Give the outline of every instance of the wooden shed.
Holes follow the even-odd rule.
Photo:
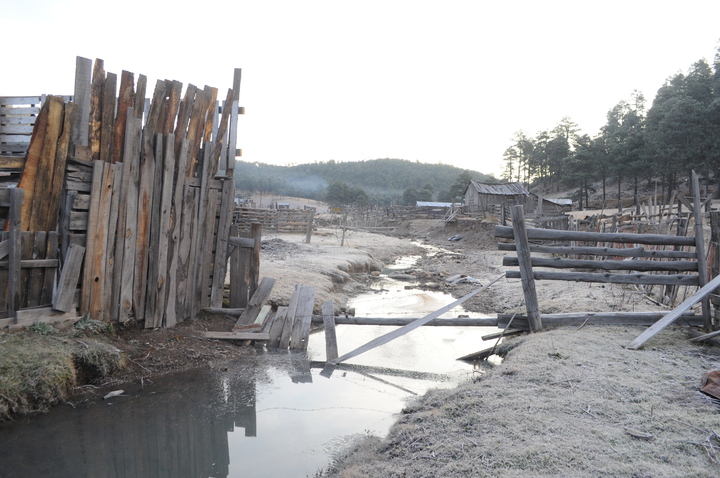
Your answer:
[[[464,204],[467,210],[472,211],[485,211],[493,209],[497,206],[524,205],[528,199],[530,194],[521,183],[493,184],[481,183],[471,180],[465,190],[464,195]]]

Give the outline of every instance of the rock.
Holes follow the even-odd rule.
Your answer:
[[[412,281],[417,280],[417,276],[410,274],[394,273],[396,274],[392,274],[388,275],[388,278],[404,281]]]

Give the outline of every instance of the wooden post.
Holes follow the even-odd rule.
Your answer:
[[[336,359],[338,356],[337,340],[335,328],[334,309],[333,301],[330,300],[322,304],[322,313],[325,330],[326,350],[326,361],[330,361]]]
[[[315,211],[311,211],[311,212],[308,219],[306,236],[305,243],[310,244],[311,242],[311,238],[313,225],[313,221],[315,213]]]
[[[22,208],[24,200],[24,190],[19,188],[12,188],[10,191],[10,205],[8,218],[9,224],[9,240],[8,265],[9,269],[8,280],[8,305],[9,317],[16,317],[17,310],[20,306],[21,252],[20,245]]]
[[[695,243],[698,265],[698,272],[699,286],[702,287],[706,285],[708,280],[703,231],[702,222],[702,211],[700,198],[699,179],[695,171],[692,171],[693,205],[693,211],[695,223]],[[710,312],[710,305],[709,298],[706,294],[701,300],[705,331],[710,333],[712,326],[712,322]]]
[[[531,256],[524,219],[524,211],[521,205],[511,207],[511,216],[515,241],[518,255],[521,278],[531,332],[536,332],[542,330],[542,325],[539,312],[539,308],[531,263]]]
[[[712,260],[711,267],[711,277],[708,279],[713,279],[719,275],[720,275],[720,211],[711,211],[710,214],[711,240],[709,246],[709,256]],[[716,326],[719,324],[716,318],[714,321]],[[717,314],[717,308],[715,308]]]
[[[262,226],[260,223],[251,223],[251,237],[254,242],[249,268],[248,287],[249,298],[253,296],[258,287],[259,280],[260,260]]]

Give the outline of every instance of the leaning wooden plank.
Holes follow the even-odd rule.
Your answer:
[[[77,105],[79,110],[74,122],[72,138],[73,144],[80,146],[88,146],[88,127],[90,115],[90,102],[91,82],[92,60],[78,56],[76,59],[76,66],[74,90],[73,102]]]
[[[102,103],[105,78],[104,61],[101,59],[96,59],[93,69],[90,97],[89,145],[93,160],[100,159],[101,138],[102,116]]]
[[[69,246],[64,266],[60,275],[58,287],[52,301],[52,305],[53,309],[65,312],[71,311],[73,299],[80,275],[81,267],[85,251],[84,247],[74,244]]]
[[[168,269],[168,253],[172,202],[175,159],[174,146],[174,134],[169,134],[164,138],[165,148],[163,155],[162,185],[160,197],[160,214],[157,219],[160,223],[158,231],[157,250],[152,265],[156,271],[156,282],[148,284],[148,288],[154,288],[156,304],[154,314],[154,321],[157,326],[164,325],[167,293],[166,289]]]
[[[98,228],[102,219],[100,216],[100,204],[103,182],[104,163],[97,161],[94,164],[93,179],[91,191],[91,202],[89,211],[88,226],[88,233],[86,239],[86,265],[83,269],[83,275],[81,299],[81,308],[80,313],[84,315],[90,313],[90,304],[93,292],[92,288],[96,278],[93,266],[94,262],[91,258],[96,258],[98,248],[104,248],[106,244],[97,244],[97,237],[95,232]]]
[[[237,321],[236,326],[247,325],[253,323],[257,317],[264,303],[269,296],[276,281],[275,279],[264,277],[261,282],[261,283],[256,292],[250,300],[246,309],[241,315]]]
[[[504,273],[484,286],[470,293],[450,304],[434,312],[423,318],[417,320],[412,323],[397,329],[373,340],[362,346],[342,356],[326,362],[332,364],[337,364],[342,362],[387,343],[414,330],[428,322],[436,318],[449,311],[490,286],[504,277]]]
[[[224,251],[228,250],[228,241],[231,227],[234,205],[235,188],[234,187],[234,179],[223,180],[223,185],[220,208],[220,214],[218,222],[218,230],[215,245],[215,259],[213,267],[213,281],[210,300],[210,306],[215,307],[221,307],[227,267],[227,257]]]
[[[279,344],[279,349],[288,349],[292,334],[296,312],[300,297],[300,293],[302,289],[302,284],[299,283],[295,285],[294,292],[289,302],[288,309]]]
[[[105,294],[103,301],[108,310],[106,312],[106,316],[111,319],[118,317],[118,303],[113,300],[113,284],[115,273],[116,251],[116,246],[117,241],[120,194],[122,187],[122,178],[123,162],[114,162],[111,167],[113,170],[113,181],[112,196],[108,221],[108,232],[106,242],[106,268],[104,294]]]
[[[707,282],[708,278],[705,251],[703,228],[702,221],[703,223],[700,199],[699,179],[696,172],[692,170],[692,180],[694,208],[693,209],[694,213],[695,247],[697,256],[699,286],[704,286]],[[706,332],[710,332],[712,325],[709,298],[706,296],[701,299],[702,309],[702,313],[705,322],[704,327]]]
[[[45,191],[45,199],[48,203],[44,228],[49,231],[53,231],[57,229],[59,221],[59,217],[60,205],[63,198],[64,180],[66,172],[67,160],[71,137],[73,130],[73,125],[78,112],[78,107],[72,103],[64,104],[64,112],[62,130],[57,142],[56,155],[53,167],[54,167],[51,185]]]
[[[77,313],[75,307],[66,312],[62,312],[54,310],[50,307],[45,307],[43,308],[39,308],[25,309],[17,311],[17,318],[16,327],[12,327],[10,328],[24,327],[32,325],[37,322],[52,323],[56,323],[77,318]]]
[[[287,315],[288,307],[282,306],[278,308],[275,318],[269,332],[270,339],[267,346],[276,348],[279,346]]]
[[[293,332],[290,344],[290,350],[306,350],[310,331],[316,288],[309,286],[303,286],[298,304],[293,327]]]
[[[110,209],[112,202],[112,194],[115,169],[110,163],[98,161],[104,165],[102,172],[102,186],[99,204],[99,218],[95,230],[88,230],[88,235],[95,235],[95,248],[92,254],[87,253],[85,263],[91,265],[92,275],[91,292],[89,312],[90,316],[93,320],[100,320],[109,319],[108,311],[104,305],[107,257],[107,239],[109,224]]]
[[[693,295],[672,311],[645,331],[627,346],[628,349],[634,350],[638,349],[651,338],[679,318],[683,313],[689,309],[696,303],[700,301],[717,288],[720,287],[720,276],[717,276]]]
[[[524,217],[524,209],[522,205],[511,206],[511,215],[513,226],[513,232],[518,254],[521,279],[525,301],[531,332],[536,332],[542,330],[542,323],[540,318],[538,302],[535,285],[535,280],[531,263],[531,256],[525,224]]]
[[[206,245],[199,256],[201,262],[198,266],[199,277],[198,284],[198,296],[196,302],[197,309],[193,312],[196,314],[200,307],[206,307],[210,305],[211,285],[210,276],[213,269],[213,249],[212,245],[215,227],[215,223],[217,208],[218,192],[215,190],[210,190],[208,195],[209,199],[206,211],[207,217],[205,224],[205,235],[201,243]],[[224,277],[218,277],[218,280],[224,282]],[[220,254],[225,257],[224,250]]]
[[[117,83],[117,75],[113,73],[108,72],[106,77],[105,84],[103,91],[100,136],[101,140],[100,145],[100,160],[107,162],[112,162],[113,154],[113,148],[115,140],[114,133],[114,126],[116,102],[116,98],[115,94]]]
[[[17,188],[10,189],[10,206],[8,215],[9,231],[9,245],[8,258],[9,262],[8,285],[8,309],[10,317],[15,317],[17,309],[20,308],[21,256],[20,240],[21,228],[21,214],[24,198],[24,190]]]
[[[330,300],[322,304],[322,313],[325,331],[326,349],[326,361],[335,360],[338,356],[337,339],[336,335],[334,315],[334,308],[333,301]]]
[[[9,241],[5,240],[3,240],[0,244],[0,259],[6,258],[4,257],[7,256],[9,248]]]
[[[536,280],[554,280],[605,283],[628,284],[646,284],[698,286],[698,279],[697,275],[663,275],[641,274],[625,274],[570,272],[533,271],[533,275]],[[506,277],[510,279],[516,279],[521,278],[520,271],[506,271]]]
[[[369,317],[354,317],[336,316],[334,320],[335,325],[358,325],[391,326],[404,326],[414,322],[418,318],[379,317],[367,318]],[[443,318],[429,321],[423,326],[458,327],[498,327],[498,318]],[[324,321],[323,315],[313,315],[312,324],[323,325]]]
[[[179,106],[175,131],[176,142],[175,147],[176,152],[180,149],[180,142],[183,140],[187,140],[187,132],[188,122],[193,109],[197,87],[192,84],[188,84],[184,97]],[[178,171],[184,173],[185,170],[178,167]]]
[[[720,330],[705,334],[695,337],[689,339],[690,342],[701,342],[716,337],[720,335]]]
[[[534,267],[543,267],[565,269],[582,269],[607,270],[661,271],[698,271],[698,262],[690,261],[660,261],[638,260],[585,260],[553,258],[543,258],[531,257],[531,265]],[[519,266],[519,261],[518,257],[506,256],[503,259],[503,266]]]
[[[197,242],[198,228],[196,222],[198,203],[199,205],[199,188],[191,187],[186,183],[183,201],[182,224],[180,242],[180,254],[178,268],[178,285],[177,312],[183,318],[192,317],[192,302],[191,297],[194,290],[194,272],[191,268],[193,261],[194,246]]]
[[[40,297],[44,280],[44,270],[40,268],[34,268],[29,273],[27,291],[27,307],[36,307],[40,305]],[[44,258],[47,244],[47,231],[38,231],[32,234],[34,235],[32,257],[36,259]]]
[[[599,233],[579,231],[567,231],[543,229],[531,228],[527,228],[528,239],[533,240],[583,241],[592,242],[609,242],[634,244],[657,245],[674,245],[695,246],[695,238],[693,237],[652,234],[603,233]],[[499,237],[513,239],[512,227],[504,226],[495,226],[495,237]]]
[[[210,339],[233,340],[246,340],[267,341],[271,338],[269,333],[255,332],[250,333],[234,332],[218,332],[208,331],[204,333],[205,337]]]

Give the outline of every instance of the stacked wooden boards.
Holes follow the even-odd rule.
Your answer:
[[[182,96],[182,85],[179,81],[157,80],[151,101],[145,101],[145,76],[139,76],[136,91],[133,73],[123,71],[116,97],[116,75],[104,72],[102,60],[96,60],[91,79],[76,77],[76,98],[85,96],[81,90],[90,88],[87,145],[77,144],[72,170],[68,169],[67,194],[68,237],[86,229],[86,254],[82,281],[81,310],[95,320],[145,320],[145,327],[168,327],[196,314],[201,307],[221,305],[234,194],[234,146],[238,108],[235,90],[229,89],[222,109],[216,105],[217,89],[206,86],[203,90],[189,84]],[[91,172],[93,176],[89,191],[71,190],[70,173]],[[235,85],[239,87],[238,70]]]
[[[247,230],[252,223],[260,223],[266,232],[285,233],[306,233],[308,222],[312,220],[314,213],[313,209],[304,210],[298,209],[264,209],[256,208],[236,207],[234,210],[234,221],[238,226],[241,231]]]

